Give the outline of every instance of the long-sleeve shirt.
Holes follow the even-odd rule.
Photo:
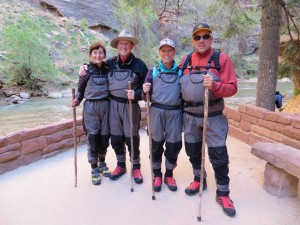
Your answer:
[[[213,86],[212,91],[215,96],[220,98],[233,96],[237,91],[237,80],[235,71],[233,63],[229,57],[229,56],[224,53],[220,53],[219,61],[221,69],[219,73],[218,70],[214,69],[208,69],[215,74],[220,77],[221,81],[222,82],[217,82],[215,81]],[[197,66],[207,66],[209,60],[213,54],[214,50],[210,48],[206,53],[200,54],[198,52],[194,51],[191,58],[191,65],[192,67]],[[184,75],[190,72],[188,68],[183,71],[183,75]],[[186,56],[182,59],[180,67],[182,66],[184,61],[185,61]],[[214,62],[212,62],[211,66],[214,66]]]
[[[84,93],[89,79],[92,74],[88,72],[87,72],[86,76],[79,76],[78,89],[76,95],[76,99],[78,99],[78,105],[80,104],[84,97]],[[96,75],[97,74],[105,74],[105,76],[108,72],[108,67],[106,63],[104,61],[101,66],[101,67],[91,62],[89,64],[85,64],[89,66],[87,67],[92,67],[92,68]]]
[[[171,68],[169,68],[169,69],[165,67],[161,60],[160,60],[159,64],[158,67],[157,67],[153,67],[153,70],[149,70],[146,76],[144,83],[150,83],[151,85],[149,93],[151,97],[152,92],[153,82],[153,78],[157,76],[159,73],[159,72],[158,68],[159,67],[159,68],[161,72],[178,72],[178,75],[181,76],[182,74],[181,70],[178,70],[178,66],[174,60],[174,62]],[[142,99],[145,100],[146,100],[146,96],[144,92],[142,94]]]
[[[114,66],[119,65],[117,66],[121,69],[130,69],[134,73],[137,75],[137,80],[138,86],[139,87],[134,90],[135,94],[135,100],[141,100],[142,88],[143,83],[145,78],[148,71],[148,69],[144,62],[140,59],[131,54],[130,57],[123,62],[122,61],[119,56],[116,56],[111,58],[107,60],[108,68],[109,66],[109,71],[113,71],[116,67]]]

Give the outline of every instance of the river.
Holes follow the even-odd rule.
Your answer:
[[[60,121],[72,118],[73,114],[72,109],[69,104],[71,98],[66,98],[55,99],[45,98],[35,98],[32,100],[27,101],[21,104],[5,105],[0,105],[0,136],[12,132],[25,129]],[[256,92],[256,86],[257,82],[253,81],[238,81],[238,91],[235,96],[225,99],[226,104],[230,106],[237,107],[238,104],[248,103],[255,104]],[[286,95],[286,96],[283,100],[284,103],[288,101],[293,94],[294,83],[290,82],[277,82],[277,90]],[[81,106],[77,107],[77,118],[81,117],[82,113],[82,103]],[[141,103],[142,106],[146,104]]]

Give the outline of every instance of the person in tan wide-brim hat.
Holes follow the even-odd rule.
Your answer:
[[[143,183],[143,177],[141,172],[140,153],[140,139],[139,134],[141,111],[138,102],[141,99],[143,83],[147,73],[148,69],[144,61],[136,57],[132,52],[135,45],[139,43],[139,40],[131,35],[129,31],[122,30],[119,35],[111,41],[111,46],[117,50],[117,55],[108,59],[106,62],[108,66],[108,83],[110,95],[109,124],[110,129],[111,145],[115,152],[117,161],[117,165],[110,176],[110,180],[117,180],[127,172],[126,165],[126,146],[128,147],[130,158],[131,156],[131,129],[130,131],[131,122],[133,127],[132,132],[133,145],[132,149],[134,153],[132,163],[132,171],[130,172],[133,176],[135,183],[139,184]],[[85,68],[82,66],[79,73],[82,77],[86,75]],[[128,90],[128,84],[129,80],[132,83],[131,90]],[[132,111],[132,122],[130,119],[130,111]],[[132,102],[132,108],[129,107],[129,102]]]
[[[111,40],[111,45],[112,47],[117,49],[117,45],[118,41],[123,40],[129,41],[133,43],[134,46],[139,43],[139,40],[135,37],[132,36],[127,30],[123,30],[119,35],[119,36]]]

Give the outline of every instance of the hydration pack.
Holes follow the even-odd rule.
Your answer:
[[[191,69],[199,70],[203,68],[205,68],[207,70],[212,69],[216,69],[219,73],[221,69],[219,61],[220,53],[220,51],[218,50],[214,50],[214,52],[210,59],[209,60],[207,66],[191,66],[191,57],[194,52],[195,51],[191,51],[187,56],[184,61],[182,68],[182,72],[186,69],[188,69],[193,70]],[[214,66],[210,66],[212,61],[214,62]]]

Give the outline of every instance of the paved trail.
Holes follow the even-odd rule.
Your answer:
[[[192,169],[184,150],[181,151],[178,166],[174,173],[178,186],[178,192],[170,192],[164,184],[161,192],[156,194],[156,200],[152,201],[152,196],[148,155],[148,138],[145,131],[141,131],[142,167],[142,172],[144,176],[144,183],[140,185],[134,185],[134,193],[130,192],[131,182],[129,172],[117,181],[113,181],[103,177],[101,186],[92,186],[90,179],[90,170],[86,155],[86,146],[79,146],[78,151],[78,187],[74,189],[74,162],[72,149],[55,157],[43,160],[7,173],[0,176],[0,225],[90,225],[94,224],[117,225],[183,225],[204,224],[217,225],[221,224],[240,225],[246,224],[265,225],[300,225],[300,197],[279,199],[265,192],[262,188],[264,167],[265,162],[251,155],[249,146],[230,137],[228,139],[228,146],[230,157],[231,197],[235,204],[237,211],[235,218],[230,218],[223,213],[221,208],[215,201],[215,187],[212,169],[210,163],[206,159],[206,166],[208,174],[208,189],[203,193],[202,212],[202,222],[197,222],[198,196],[188,197],[184,192],[185,187],[192,181]],[[115,155],[110,147],[107,159],[108,164],[112,170],[116,164]],[[131,168],[127,159],[127,170]]]

